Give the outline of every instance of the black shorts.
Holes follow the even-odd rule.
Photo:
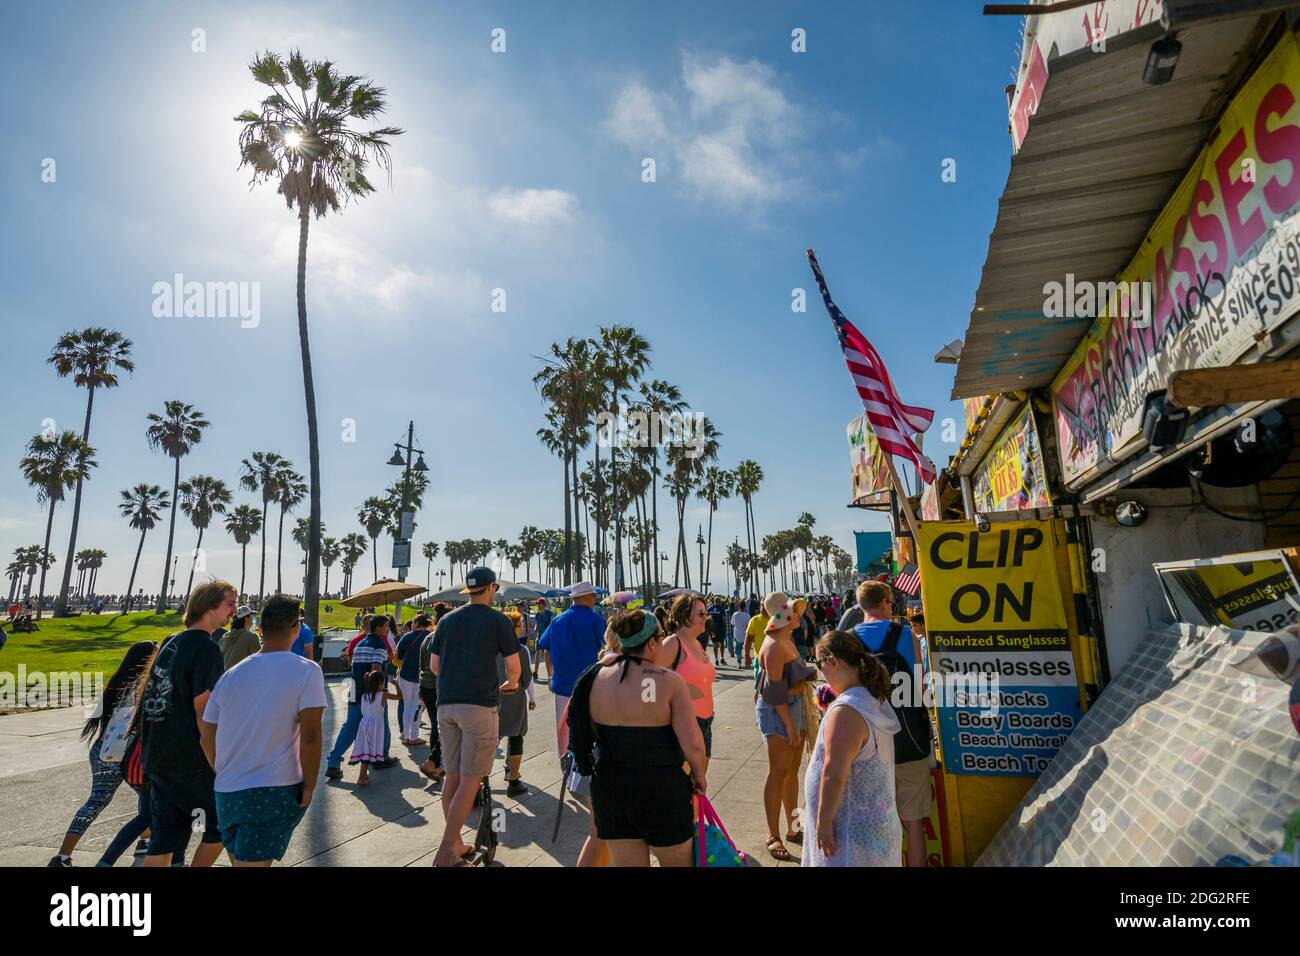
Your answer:
[[[695,831],[691,780],[679,766],[651,767],[606,764],[598,767],[591,781],[592,808],[597,836],[604,840],[641,840],[653,847],[677,846],[693,838]]]
[[[221,844],[222,840],[215,801],[215,776],[209,767],[187,772],[148,773],[151,809],[151,836],[147,853],[151,855],[170,853],[174,855],[183,854],[193,833],[202,833],[201,842]]]

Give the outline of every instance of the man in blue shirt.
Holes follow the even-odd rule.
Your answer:
[[[361,718],[361,702],[364,692],[364,681],[367,674],[374,669],[386,671],[390,657],[387,637],[389,625],[386,617],[377,615],[370,620],[369,634],[357,643],[352,652],[351,661],[351,685],[346,719],[339,732],[334,745],[326,760],[327,765],[325,775],[328,779],[340,779],[342,775],[341,764],[344,756],[355,741]],[[397,761],[388,755],[391,737],[390,725],[384,720],[384,760],[375,767],[383,768],[393,766]]]
[[[597,595],[594,584],[582,580],[567,590],[573,600],[573,606],[552,620],[538,642],[538,650],[545,653],[550,681],[550,688],[555,699],[555,711],[557,726],[572,693],[578,676],[596,661],[604,645],[605,621],[594,609]]]
[[[535,629],[537,641],[536,647],[538,652],[534,657],[534,670],[539,671],[542,660],[540,639],[555,616],[547,605],[545,599],[537,599],[538,609],[534,617]],[[535,674],[536,679],[541,680],[540,676]],[[547,677],[549,681],[549,668]]]
[[[314,635],[312,630],[305,620],[305,614],[300,616],[300,630],[291,647],[292,652],[309,660],[315,660],[314,651]]]

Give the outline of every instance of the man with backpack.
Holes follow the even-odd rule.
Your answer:
[[[884,582],[865,582],[858,590],[857,598],[863,613],[863,622],[854,627],[854,632],[863,643],[885,666],[892,676],[903,673],[906,677],[904,705],[893,707],[902,725],[895,735],[895,775],[897,806],[907,837],[907,866],[912,867],[926,866],[926,855],[923,822],[931,812],[931,770],[934,765],[931,750],[931,733],[928,713],[916,693],[920,656],[919,645],[910,627],[893,620],[893,588]]]

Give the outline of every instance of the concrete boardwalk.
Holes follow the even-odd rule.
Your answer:
[[[428,747],[407,748],[397,742],[395,702],[389,702],[397,766],[372,772],[371,786],[363,790],[356,786],[357,769],[346,767],[343,781],[322,781],[281,865],[332,866],[429,866],[443,830],[440,789],[417,771]],[[44,866],[57,849],[73,815],[89,793],[90,777],[85,745],[77,738],[84,711],[75,708],[0,716],[0,866]],[[502,753],[493,771],[494,803],[504,809],[504,826],[495,860],[505,866],[573,866],[591,825],[588,812],[571,796],[567,798],[558,840],[551,842],[561,784],[553,727],[553,699],[546,685],[537,684],[537,708],[530,715],[521,774],[531,793],[519,800],[505,797]],[[755,725],[750,672],[728,664],[720,669],[715,688],[714,751],[708,776],[710,797],[735,841],[757,867],[781,865],[767,854],[762,789],[767,762],[765,745]],[[74,866],[92,866],[121,826],[134,815],[136,796],[125,784],[83,838],[73,858]],[[342,715],[346,684],[340,677],[327,680],[331,703],[325,714],[325,750],[331,746]],[[465,838],[470,843],[478,811],[472,812]],[[134,862],[129,851],[116,865],[131,866]],[[790,844],[797,861],[800,847]]]

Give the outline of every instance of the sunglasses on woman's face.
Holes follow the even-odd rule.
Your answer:
[[[815,659],[816,666],[824,668],[826,664],[835,659],[832,654],[827,656]]]

